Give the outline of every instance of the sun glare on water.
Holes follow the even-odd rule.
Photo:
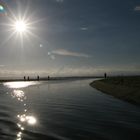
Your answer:
[[[30,86],[40,84],[37,82],[7,82],[3,83],[3,85],[8,87],[9,88],[16,89],[25,88]]]
[[[19,119],[21,123],[25,123],[25,122],[29,125],[35,125],[37,122],[36,118],[33,116],[29,116],[25,114],[21,115],[16,116],[19,118]]]

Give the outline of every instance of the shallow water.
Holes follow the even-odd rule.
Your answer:
[[[123,101],[118,100],[111,96],[104,94],[89,86],[89,83],[93,80],[80,80],[70,81],[66,80],[64,81],[35,82],[13,82],[5,83],[0,85],[0,140],[129,140],[140,139],[140,107],[133,105]]]

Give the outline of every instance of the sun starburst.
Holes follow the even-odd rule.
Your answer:
[[[4,24],[5,28],[5,31],[8,31],[8,35],[6,39],[3,41],[1,45],[3,46],[9,41],[13,38],[18,39],[21,43],[22,47],[23,45],[23,43],[27,41],[32,42],[31,40],[33,36],[33,38],[41,39],[33,32],[37,29],[36,24],[41,21],[39,20],[34,20],[32,16],[29,16],[32,14],[29,14],[29,8],[25,9],[25,12],[21,12],[21,11],[16,13],[15,15],[15,12],[13,12],[10,8],[8,9],[9,13],[6,17],[7,21],[8,22]]]

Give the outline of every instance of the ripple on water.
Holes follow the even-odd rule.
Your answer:
[[[140,109],[134,106],[119,100],[106,95],[98,91],[93,89],[88,85],[90,82],[81,81],[77,82],[72,81],[68,83],[64,82],[58,82],[54,84],[53,82],[40,84],[35,85],[30,87],[30,83],[27,87],[27,84],[22,84],[27,88],[21,89],[21,83],[16,85],[14,84],[15,87],[8,87],[12,88],[10,93],[0,98],[0,140],[14,140],[12,139],[21,140],[61,140],[125,140],[130,140],[137,136],[139,139],[140,125]]]

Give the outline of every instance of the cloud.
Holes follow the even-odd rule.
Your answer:
[[[63,49],[58,49],[60,50],[55,50],[51,52],[53,54],[65,56],[69,56],[78,57],[82,57],[87,58],[92,57],[90,55],[82,53],[79,53],[67,50]]]
[[[81,27],[80,29],[83,31],[87,31],[88,29],[88,27]]]
[[[134,11],[140,11],[140,6],[136,6],[134,9]]]

